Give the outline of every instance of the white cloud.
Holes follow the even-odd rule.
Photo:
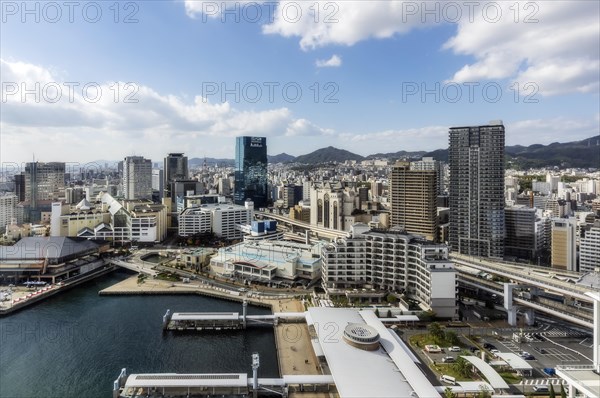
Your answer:
[[[323,129],[304,119],[297,119],[289,109],[284,107],[259,111],[246,111],[234,108],[230,103],[212,103],[198,95],[190,102],[173,95],[163,95],[149,87],[141,85],[127,86],[127,83],[100,83],[86,95],[82,90],[83,83],[75,86],[72,94],[62,80],[55,78],[52,72],[42,66],[19,62],[12,62],[0,59],[2,71],[2,117],[0,121],[1,159],[29,159],[34,151],[37,155],[46,154],[46,160],[63,159],[77,161],[92,158],[117,159],[134,151],[159,160],[169,150],[179,151],[187,147],[193,156],[205,148],[212,152],[207,156],[233,157],[232,137],[243,135],[257,135],[270,137],[288,135],[310,135],[327,134],[330,130]],[[30,90],[38,86],[37,95],[24,95],[24,89]],[[101,93],[97,101],[90,101],[97,91]],[[57,93],[51,93],[50,88],[57,89]]]
[[[443,48],[475,59],[455,72],[449,80],[460,83],[497,79],[510,79],[522,86],[529,82],[536,84],[541,95],[556,95],[570,93],[593,93],[600,89],[598,70],[600,66],[600,25],[598,21],[600,2],[584,0],[564,1],[531,1],[433,2],[362,0],[306,2],[287,1],[269,2],[272,15],[270,22],[262,26],[263,33],[299,38],[301,49],[307,50],[333,45],[351,46],[367,39],[386,39],[407,33],[414,29],[436,26],[451,23],[457,26],[457,33],[445,43]],[[187,15],[217,18],[226,7],[232,8],[232,2],[218,3],[205,1],[185,0]],[[242,19],[248,0],[237,4]],[[223,15],[227,21],[233,18]]]
[[[457,34],[445,43],[444,48],[452,50],[457,54],[474,56],[476,61],[463,67],[455,73],[451,80],[458,82],[471,82],[486,79],[511,79],[522,85],[528,82],[536,84],[541,95],[553,95],[577,92],[583,93],[597,92],[599,87],[600,27],[598,23],[599,3],[586,1],[547,1],[545,2],[495,2],[496,7],[501,7],[503,17],[497,22],[493,23],[482,13],[476,13],[472,23],[467,20],[460,20]],[[539,22],[529,21],[532,17]],[[516,14],[517,7],[521,13]]]
[[[506,145],[516,145],[549,144],[553,142],[568,142],[581,140],[600,134],[600,124],[596,115],[589,119],[572,119],[563,117],[559,117],[547,119],[532,119],[510,122],[506,123]]]
[[[305,119],[297,119],[288,125],[286,131],[285,136],[330,136],[336,133],[331,129],[322,128]]]
[[[326,60],[322,60],[318,59],[316,62],[316,66],[320,68],[325,67],[340,67],[342,64],[342,60],[339,56],[334,54],[332,57]]]

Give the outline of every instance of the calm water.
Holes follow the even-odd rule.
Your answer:
[[[112,383],[124,366],[129,373],[164,372],[193,373],[231,372],[238,373],[251,373],[251,353],[260,352],[261,366],[258,374],[262,377],[278,377],[278,373],[273,330],[269,328],[249,329],[245,331],[210,332],[187,334],[169,332],[163,333],[161,327],[162,317],[168,307],[173,311],[241,311],[241,304],[197,296],[98,296],[98,291],[128,277],[126,273],[118,272],[87,283],[8,317],[0,318],[0,397],[111,397]],[[268,314],[268,309],[249,306],[249,314]]]

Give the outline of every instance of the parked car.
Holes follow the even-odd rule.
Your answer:
[[[441,360],[445,363],[450,363],[455,362],[455,358],[450,356],[446,356],[448,357],[445,357]]]
[[[461,350],[462,349],[458,346],[453,346],[449,348],[449,351],[454,352],[460,352]]]
[[[544,367],[543,372],[550,376],[554,376],[556,373],[554,368],[545,368]]]
[[[533,355],[529,355],[527,356],[523,356],[523,359],[528,360],[535,360],[535,357]]]

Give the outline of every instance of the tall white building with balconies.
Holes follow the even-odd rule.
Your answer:
[[[580,272],[591,272],[600,269],[600,222],[596,222],[594,226],[585,232],[585,236],[580,240]]]
[[[448,247],[443,244],[437,244],[419,237],[409,234],[402,230],[379,230],[373,229],[365,232],[361,231],[322,247],[323,285],[330,293],[343,289],[368,287],[379,291],[402,294],[418,301],[423,310],[433,310],[439,317],[454,318],[458,316],[458,308],[456,304],[456,272],[452,263],[448,258]]]

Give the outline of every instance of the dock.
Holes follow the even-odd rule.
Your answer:
[[[265,325],[273,327],[277,354],[279,373],[283,377],[270,379],[259,379],[261,385],[280,390],[287,385],[289,398],[329,398],[330,378],[326,370],[322,368],[314,352],[307,324],[303,320],[305,308],[303,303],[292,295],[288,297],[279,297],[275,298],[262,296],[252,291],[244,295],[240,292],[223,289],[201,283],[176,283],[154,279],[138,284],[137,275],[103,290],[99,294],[104,296],[115,295],[167,295],[190,294],[201,295],[243,303],[245,298],[248,304],[270,308],[273,315],[247,315],[247,326]],[[305,384],[298,381],[306,381],[305,376],[315,376],[316,384]],[[217,330],[215,325],[214,329],[193,329],[199,332],[206,330]],[[233,330],[243,329],[243,325],[230,328]],[[150,390],[146,389],[137,389],[145,394]],[[157,385],[155,391],[163,391]],[[237,313],[238,321],[241,314]],[[197,326],[193,327],[204,327],[207,325]]]
[[[247,315],[246,311],[247,303],[245,300],[243,306],[243,313],[233,312],[197,312],[175,313],[171,314],[169,309],[163,317],[163,330],[168,331],[192,331],[215,330],[230,330],[245,329],[250,326],[266,326],[271,327],[276,326],[281,322],[305,322],[305,314],[301,312],[299,313],[275,313],[271,315]]]

